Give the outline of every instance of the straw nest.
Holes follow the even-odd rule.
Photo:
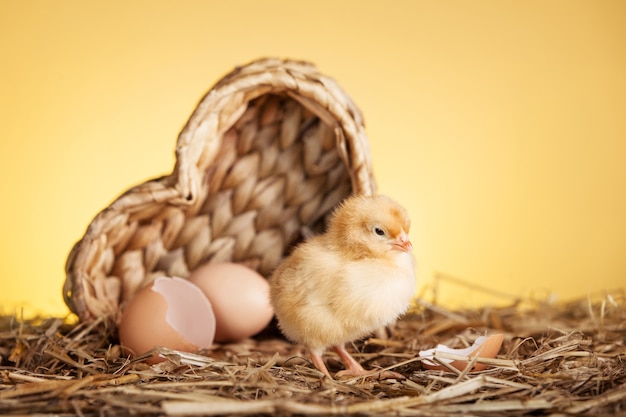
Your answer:
[[[152,366],[124,357],[106,320],[70,325],[59,319],[21,321],[14,317],[3,317],[0,329],[0,414],[109,415],[381,415],[407,416],[492,415],[602,415],[626,412],[626,299],[623,292],[556,305],[539,302],[517,302],[505,307],[452,312],[424,301],[393,326],[386,338],[370,338],[354,343],[350,348],[359,360],[376,369],[393,369],[407,379],[380,380],[375,376],[338,381],[326,379],[308,363],[301,348],[271,334],[233,344],[214,345],[210,350],[191,354],[159,348],[155,349],[168,360]],[[501,331],[506,337],[498,358],[480,360],[492,366],[483,372],[438,371],[424,370],[417,352],[441,342],[454,347],[467,346],[477,335]],[[342,368],[338,359],[328,352],[326,359],[332,372]]]

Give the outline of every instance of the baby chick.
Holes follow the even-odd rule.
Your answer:
[[[410,221],[406,210],[395,201],[385,196],[355,196],[347,198],[333,213],[325,233],[314,237],[298,246],[277,268],[270,279],[270,296],[281,331],[292,341],[303,344],[308,351],[314,365],[330,379],[330,374],[322,359],[322,353],[330,346],[338,353],[346,369],[337,373],[337,377],[361,376],[369,373],[344,348],[345,343],[359,339],[392,322],[407,309],[415,290],[414,259],[412,253],[412,246],[408,236]]]

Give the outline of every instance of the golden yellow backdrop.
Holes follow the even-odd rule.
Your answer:
[[[176,135],[205,91],[232,67],[264,55],[312,60],[325,73],[335,78],[364,111],[379,189],[404,203],[411,213],[421,289],[430,288],[435,271],[455,276],[485,287],[514,294],[553,293],[562,298],[626,287],[626,1],[334,1],[68,1],[3,0],[0,4],[0,156],[0,197],[0,312],[10,314],[23,309],[28,314],[66,314],[61,295],[66,255],[96,213],[131,185],[171,172]],[[444,285],[439,290],[440,300],[450,304],[493,302],[459,287]]]

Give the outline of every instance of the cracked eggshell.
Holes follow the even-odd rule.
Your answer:
[[[449,370],[445,366],[441,365],[432,358],[437,357],[438,353],[448,353],[461,356],[466,356],[470,358],[476,356],[483,358],[495,358],[501,347],[504,338],[503,334],[495,334],[490,336],[481,336],[477,338],[473,345],[467,348],[457,349],[452,349],[445,345],[438,345],[436,348],[420,351],[419,355],[422,359],[422,363],[425,368],[433,370]],[[446,363],[461,371],[465,370],[469,363],[468,361],[448,359],[448,358],[438,357],[438,360]],[[471,371],[481,371],[487,369],[488,365],[480,363],[475,363]]]
[[[151,283],[137,292],[123,310],[118,330],[121,344],[126,354],[133,356],[142,355],[157,346],[163,346],[171,349],[194,353],[201,349],[208,348],[212,345],[215,333],[215,318],[209,301],[200,289],[195,285],[184,279],[176,277],[158,277]],[[150,364],[158,363],[165,359],[154,354],[145,361]]]
[[[189,280],[201,288],[211,303],[216,319],[216,329],[215,340],[219,342],[238,341],[255,335],[268,326],[274,314],[269,297],[269,285],[266,279],[255,271],[243,265],[228,262],[208,263],[197,268],[189,275]]]

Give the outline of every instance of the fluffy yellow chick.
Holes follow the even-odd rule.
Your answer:
[[[292,341],[303,344],[308,351],[314,365],[327,376],[331,377],[322,359],[322,353],[331,346],[339,355],[346,369],[337,373],[337,377],[361,376],[369,373],[345,349],[345,343],[361,338],[390,323],[407,310],[415,291],[414,259],[412,253],[412,246],[408,236],[410,221],[406,210],[395,201],[385,196],[355,196],[347,198],[333,213],[325,233],[314,237],[296,247],[292,254],[281,263],[270,278],[270,296],[281,331]]]

